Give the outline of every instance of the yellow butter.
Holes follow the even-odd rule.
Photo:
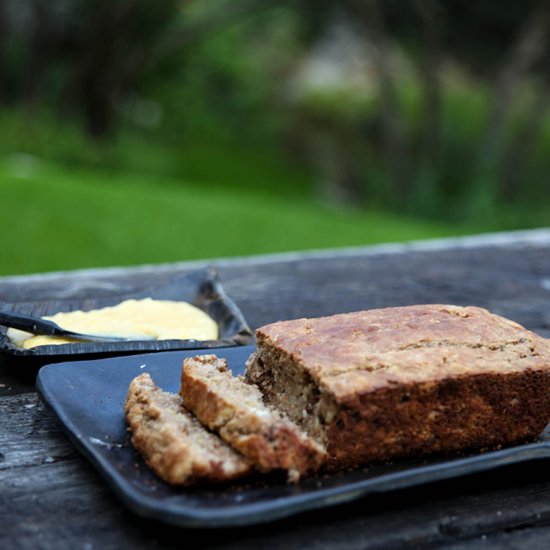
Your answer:
[[[122,336],[138,340],[141,336],[153,337],[158,340],[177,339],[209,340],[218,338],[218,327],[215,321],[200,309],[186,302],[165,301],[147,298],[139,300],[127,300],[115,306],[85,312],[77,311],[57,314],[43,318],[54,321],[64,329],[87,334]],[[11,341],[18,346],[26,349],[44,345],[53,345],[73,342],[69,339],[35,335],[19,330],[9,329],[7,334]]]

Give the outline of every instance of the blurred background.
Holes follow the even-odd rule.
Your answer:
[[[550,225],[550,3],[541,0],[464,2],[459,0],[300,0],[289,1],[211,0],[0,0],[0,275],[100,266],[140,264],[437,237]]]

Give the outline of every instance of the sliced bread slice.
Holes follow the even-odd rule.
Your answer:
[[[130,385],[125,405],[126,418],[132,433],[132,443],[159,477],[170,484],[187,485],[199,482],[223,482],[247,475],[253,471],[250,461],[236,452],[216,435],[209,432],[190,414],[183,407],[181,396],[163,391],[156,386],[148,373],[144,373],[133,380]]]
[[[326,458],[325,449],[287,418],[274,408],[265,405],[260,392],[256,386],[248,383],[241,377],[234,377],[228,368],[225,359],[218,359],[214,354],[185,359],[182,371],[180,394],[186,407],[205,425],[216,432],[235,449],[250,459],[260,471],[265,472],[278,469],[288,470],[289,481],[297,481],[302,474],[313,473],[321,467]]]

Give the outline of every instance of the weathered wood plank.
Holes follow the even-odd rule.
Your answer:
[[[372,548],[429,547],[439,544],[459,543],[465,548],[478,542],[484,534],[488,540],[502,532],[524,530],[531,526],[547,524],[550,520],[550,485],[520,471],[506,469],[501,474],[517,477],[518,486],[501,489],[502,479],[493,475],[478,476],[465,481],[444,483],[418,490],[402,491],[370,498],[339,508],[311,513],[272,525],[228,531],[195,531],[172,528],[147,520],[137,520],[118,503],[87,465],[74,460],[26,468],[25,473],[16,467],[10,471],[0,496],[0,507],[5,527],[0,534],[0,542],[19,541],[18,547],[32,547],[33,540],[45,548],[69,548],[77,542],[103,548],[114,548],[123,545],[135,548],[158,547],[179,547],[184,540],[187,547],[213,548],[217,547],[251,549],[261,546],[272,548],[310,548],[322,550],[333,548]]]
[[[530,549],[535,550],[539,549],[544,550],[548,547],[548,541],[550,541],[550,527],[546,526],[542,527],[529,528],[529,526],[525,526],[517,529],[508,530],[494,534],[488,535],[481,535],[477,539],[469,541],[445,546],[448,550],[461,550],[474,547],[483,550],[499,550],[503,549],[510,550],[521,550]]]
[[[74,458],[78,453],[61,431],[60,427],[50,411],[46,409],[36,393],[27,393],[18,395],[0,397],[0,478],[4,478],[2,471],[12,469],[51,463],[69,458]]]
[[[17,365],[7,357],[0,356],[0,399],[2,396],[13,395],[24,393],[35,392],[35,382],[37,371],[37,367],[30,368],[24,365]]]

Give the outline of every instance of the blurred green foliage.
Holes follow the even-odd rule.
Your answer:
[[[548,225],[550,218],[550,71],[550,6],[534,0],[507,6],[492,0],[475,4],[438,0],[252,2],[247,0],[169,1],[161,5],[150,0],[76,1],[8,0],[0,5],[0,182],[4,219],[16,223],[29,243],[52,237],[48,214],[66,222],[65,232],[84,239],[79,255],[67,252],[77,244],[69,238],[59,255],[36,252],[37,263],[0,242],[10,252],[0,269],[11,272],[114,263],[151,261],[372,242],[382,240]],[[198,248],[192,238],[146,237],[145,225],[152,234],[170,227],[178,237],[186,230],[171,218],[188,218],[197,234],[209,235]],[[96,209],[89,228],[74,229],[70,217],[78,194]],[[188,209],[208,210],[230,230],[219,232]],[[135,210],[115,221],[125,193]],[[282,218],[294,236],[286,239],[276,231]],[[138,224],[143,245],[139,250],[130,242]],[[109,252],[114,242],[130,251],[126,257]],[[101,206],[102,195],[112,206]]]

